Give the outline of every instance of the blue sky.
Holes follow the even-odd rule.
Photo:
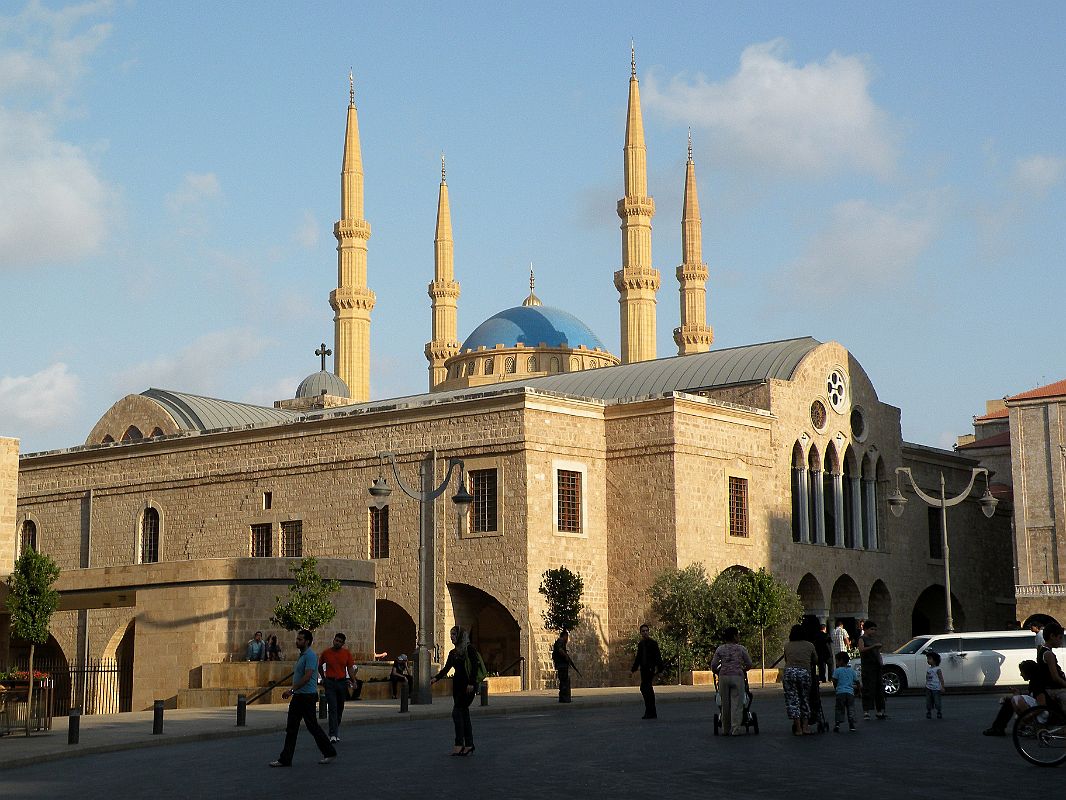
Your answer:
[[[819,4],[721,3],[444,4],[104,2],[0,4],[0,285],[5,300],[0,355],[0,435],[20,437],[23,453],[80,444],[101,414],[119,397],[155,386],[265,404],[292,395],[303,376],[318,369],[314,349],[333,335],[328,295],[336,280],[335,239],[348,69],[354,67],[366,180],[370,286],[378,295],[372,323],[371,393],[378,398],[425,391],[434,221],[441,151],[447,154],[460,297],[460,338],[496,311],[522,302],[532,261],[540,298],[580,316],[617,354],[618,217],[630,40],[636,41],[655,216],[653,255],[663,277],[658,309],[658,355],[673,356],[686,132],[692,126],[716,348],[805,335],[844,343],[869,373],[882,401],[901,407],[905,439],[948,447],[991,399],[1066,377],[1062,322],[1066,204],[1066,112],[1064,106],[1066,7],[1060,3]]]

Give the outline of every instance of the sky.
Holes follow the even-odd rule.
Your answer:
[[[676,355],[670,331],[680,323],[676,282],[687,134],[691,127],[709,271],[708,312],[716,349],[801,336],[841,342],[867,371],[882,401],[901,408],[904,439],[943,448],[968,431],[986,401],[1066,378],[1063,315],[1066,200],[1066,3],[963,2],[870,4],[721,2],[449,3],[238,3],[105,0],[72,4],[0,1],[0,429],[30,452],[80,445],[98,419],[119,397],[157,387],[267,405],[293,395],[301,379],[319,368],[314,350],[334,334],[328,294],[336,284],[335,239],[349,69],[354,69],[365,177],[369,285],[378,297],[372,317],[371,396],[384,398],[426,391],[434,228],[442,151],[447,156],[462,339],[491,314],[522,302],[533,263],[538,297],[583,319],[614,354],[619,352],[618,296],[611,279],[620,262],[619,218],[631,40],[635,43],[648,151],[649,190],[656,200],[652,257],[662,276],[657,315],[658,356]]]

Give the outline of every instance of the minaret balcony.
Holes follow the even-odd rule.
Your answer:
[[[628,196],[619,200],[617,204],[617,213],[620,218],[639,216],[653,216],[655,212],[655,203],[653,198],[649,196]]]
[[[334,224],[334,235],[338,240],[354,238],[369,239],[371,235],[371,227],[368,221],[359,219],[361,220],[340,220]]]
[[[661,281],[659,271],[653,268],[633,267],[614,272],[614,282],[616,289],[620,292],[636,290],[643,290],[658,291]]]
[[[357,309],[369,311],[373,309],[376,303],[376,296],[374,292],[368,289],[345,287],[340,287],[330,292],[330,304],[334,311]]]
[[[709,275],[707,264],[683,264],[677,267],[676,274],[678,280],[684,282],[693,282],[706,281]]]

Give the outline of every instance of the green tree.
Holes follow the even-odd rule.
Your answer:
[[[538,591],[546,598],[547,608],[542,614],[545,629],[553,631],[574,630],[581,625],[580,615],[583,607],[581,601],[584,585],[583,580],[579,574],[572,571],[561,565],[558,569],[550,569],[544,572]]]
[[[713,653],[717,621],[711,588],[702,564],[696,563],[682,569],[671,569],[660,574],[649,590],[652,612],[658,619],[662,638],[660,645],[665,657],[667,651],[674,652],[692,668],[706,665]]]
[[[30,723],[32,719],[34,658],[36,644],[43,644],[48,641],[50,619],[59,606],[59,593],[52,587],[61,572],[50,556],[29,549],[15,563],[13,571],[7,581],[9,592],[6,603],[11,616],[11,628],[15,635],[30,642],[29,665],[29,687],[26,728],[26,735],[30,736]]]
[[[298,565],[291,567],[295,579],[286,599],[277,596],[272,622],[290,631],[305,629],[313,631],[331,621],[336,616],[336,608],[329,596],[340,590],[340,582],[334,579],[325,579],[317,572],[317,560],[312,557],[304,557]]]
[[[796,592],[763,567],[757,571],[727,570],[719,575],[713,584],[714,602],[724,621],[740,629],[742,642],[753,652],[758,645],[759,659],[765,683],[766,652],[776,653],[782,648],[789,627],[800,620],[802,613],[802,604]]]

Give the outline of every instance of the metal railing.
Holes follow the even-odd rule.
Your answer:
[[[131,711],[132,705],[133,673],[131,661],[123,659],[89,659],[84,666],[68,666],[65,661],[49,658],[43,658],[34,660],[34,671],[48,674],[52,684],[48,711],[54,716],[66,716],[72,707],[80,707],[83,714],[108,714]],[[17,658],[12,669],[24,671],[28,668],[28,657]]]
[[[1046,584],[1015,585],[1015,593],[1016,597],[1041,597],[1066,596],[1066,584],[1058,583],[1050,583]]]
[[[266,694],[272,691],[278,686],[290,680],[294,676],[294,672],[290,671],[287,675],[276,681],[272,682],[266,687],[260,690],[246,699],[246,704],[250,704]]]

